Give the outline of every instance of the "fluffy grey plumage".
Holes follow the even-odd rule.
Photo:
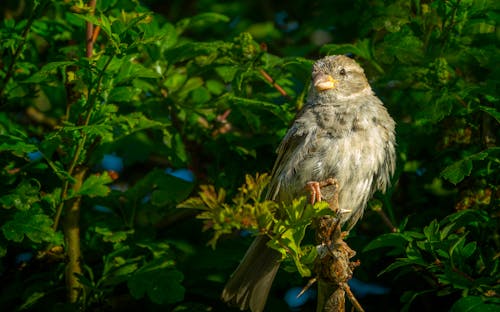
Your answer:
[[[353,60],[345,56],[329,56],[317,61],[313,66],[312,83],[305,106],[299,113],[277,150],[278,154],[272,173],[272,178],[267,198],[278,201],[290,202],[294,198],[306,194],[305,184],[312,181],[322,182],[329,178],[335,178],[338,182],[339,207],[342,212],[341,221],[349,231],[362,215],[367,202],[376,190],[385,191],[395,167],[395,124],[380,100],[375,96],[365,76],[362,68]],[[279,254],[266,246],[267,241],[266,237],[258,237],[254,242],[227,284],[222,295],[222,299],[232,305],[255,312],[263,311],[270,287],[279,266]]]

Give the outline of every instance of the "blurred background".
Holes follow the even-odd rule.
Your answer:
[[[94,311],[162,310],[171,311],[232,311],[218,300],[223,286],[258,230],[256,220],[245,223],[242,206],[235,202],[247,175],[269,172],[275,159],[275,150],[302,103],[309,84],[312,61],[327,54],[348,54],[362,65],[373,88],[397,123],[398,164],[392,187],[386,194],[377,194],[347,240],[361,262],[350,285],[365,311],[468,311],[473,306],[488,309],[499,303],[499,163],[499,28],[500,14],[498,1],[405,1],[401,0],[313,1],[169,1],[97,0],[96,16],[103,25],[94,45],[96,64],[85,61],[85,17],[88,12],[85,1],[1,1],[0,5],[2,19],[0,63],[2,110],[0,117],[2,183],[2,255],[0,304],[12,310],[67,311],[79,308]],[[49,245],[62,245],[62,233],[51,229],[61,188],[56,165],[67,171],[81,137],[78,128],[60,132],[61,127],[77,127],[88,107],[84,99],[94,89],[99,99],[89,125],[89,141],[81,143],[87,153],[79,162],[96,181],[82,197],[81,236],[83,260],[82,282],[88,290],[79,305],[64,303],[64,257],[41,257]],[[290,260],[279,273],[269,299],[267,311],[315,311],[315,287],[297,300],[296,295],[309,279],[300,277]],[[211,185],[219,196],[215,206],[198,209],[176,209],[181,202],[204,195],[200,185]],[[99,70],[105,68],[101,86],[96,88]],[[43,67],[57,62],[79,60],[79,62]],[[115,56],[108,68],[104,61],[110,55]],[[107,171],[111,180],[98,180]],[[105,16],[112,26],[105,30]]]

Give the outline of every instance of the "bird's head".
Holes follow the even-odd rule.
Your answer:
[[[334,56],[328,56],[318,60],[313,66],[312,75],[312,88],[311,92],[313,96],[331,98],[337,100],[348,99],[354,95],[361,92],[372,92],[362,68],[352,59],[346,56],[340,55]]]

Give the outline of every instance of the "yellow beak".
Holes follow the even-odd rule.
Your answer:
[[[337,81],[333,79],[334,78],[330,75],[320,73],[313,77],[313,84],[317,91],[319,92],[335,88]]]

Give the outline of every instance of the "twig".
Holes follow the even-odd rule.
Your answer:
[[[290,97],[282,87],[276,83],[276,81],[263,69],[259,69],[260,74],[263,76],[265,80],[266,80],[282,95],[288,99],[290,99]]]
[[[58,123],[57,119],[49,116],[47,116],[42,112],[31,106],[27,108],[26,109],[26,114],[29,119],[39,124],[42,124],[47,126],[53,129],[58,125]]]
[[[393,224],[385,212],[379,207],[374,209],[377,214],[381,217],[383,221],[390,229],[393,233],[397,232],[397,229]]]
[[[94,35],[94,25],[90,22],[86,22],[86,55],[88,58],[92,57],[93,53]],[[96,6],[96,0],[90,0],[88,4],[88,5],[91,9],[91,13],[92,15],[94,11]]]

